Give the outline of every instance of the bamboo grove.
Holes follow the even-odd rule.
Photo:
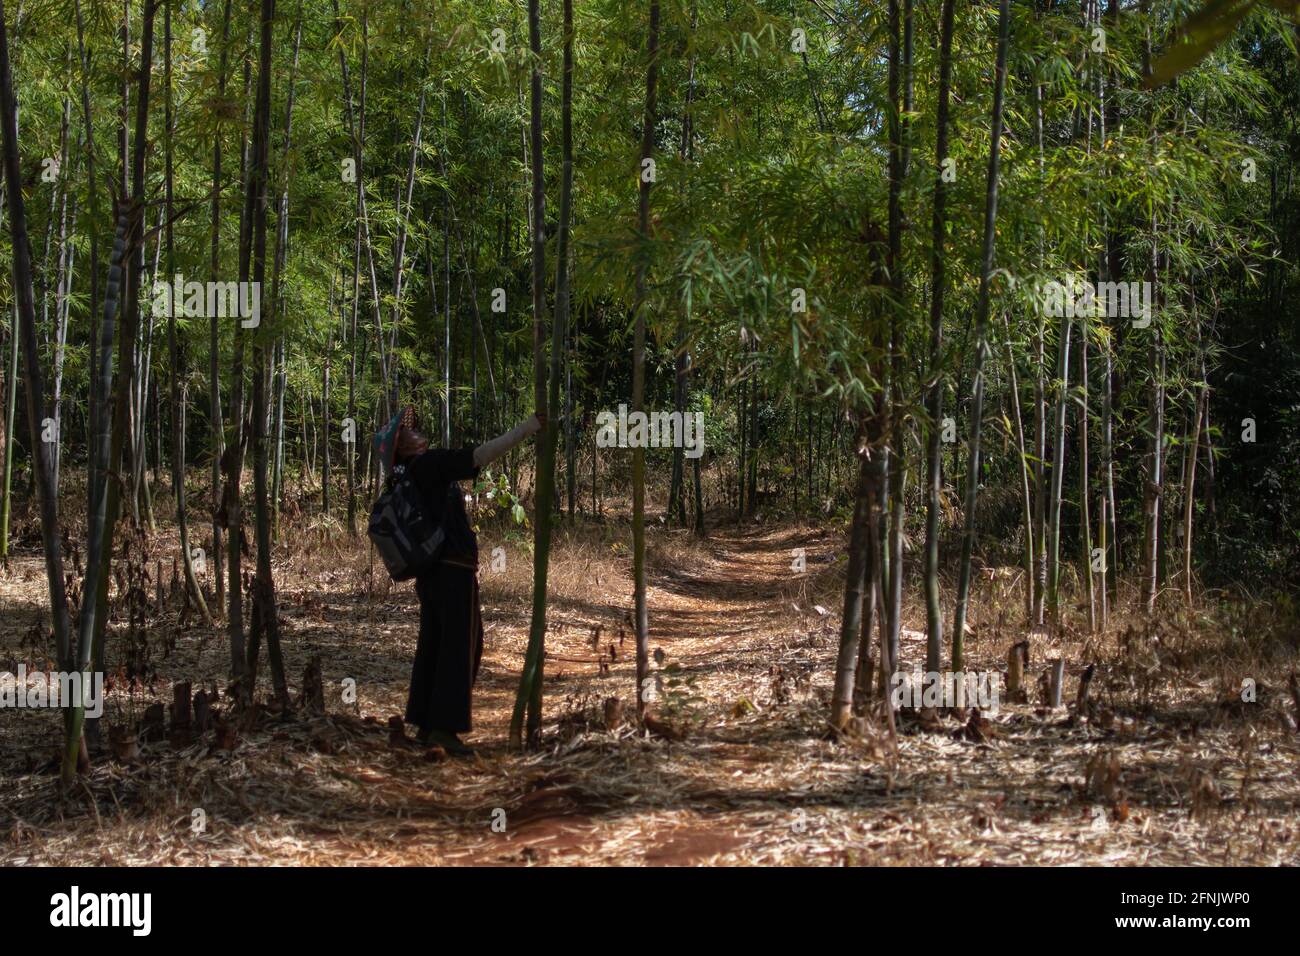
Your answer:
[[[239,699],[252,702],[264,660],[274,701],[288,705],[287,656],[278,632],[274,559],[283,522],[311,519],[331,535],[356,536],[379,480],[368,437],[402,402],[413,401],[443,444],[476,443],[537,408],[550,415],[536,458],[516,452],[493,482],[510,520],[532,525],[532,629],[510,736],[535,741],[543,718],[547,565],[553,525],[614,513],[630,498],[631,609],[641,687],[656,613],[645,588],[646,529],[662,523],[707,535],[712,524],[786,513],[843,530],[846,550],[832,729],[897,665],[906,599],[923,603],[928,669],[961,668],[982,568],[1020,567],[1027,626],[1101,630],[1122,603],[1151,615],[1212,585],[1296,581],[1297,412],[1296,33],[1284,3],[1256,4],[1187,56],[1189,3],[1152,0],[694,0],[410,3],[405,0],[3,0],[0,41],[4,133],[2,443],[0,558],[38,538],[46,556],[52,649],[65,670],[104,669],[116,568],[132,538],[176,523],[187,598],[203,625],[222,630]],[[619,408],[702,413],[705,452],[598,445],[596,414]],[[64,778],[77,768],[83,715],[69,709]]]

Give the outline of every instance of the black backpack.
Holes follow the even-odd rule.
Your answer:
[[[384,491],[372,507],[368,529],[369,535],[394,582],[408,580],[432,568],[442,556],[446,540],[445,529],[426,514],[422,495],[404,466],[396,466],[389,477]]]

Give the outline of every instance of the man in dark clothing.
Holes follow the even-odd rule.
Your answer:
[[[405,720],[418,727],[421,742],[438,744],[456,756],[472,754],[457,735],[471,730],[471,698],[483,651],[483,633],[477,576],[478,543],[465,511],[465,497],[458,482],[475,478],[481,469],[545,426],[544,416],[536,414],[505,434],[476,447],[456,449],[430,449],[428,438],[415,428],[413,408],[407,406],[374,439],[381,463],[387,470],[407,469],[422,496],[425,515],[442,526],[446,537],[442,558],[434,567],[416,578],[416,592],[421,603],[420,629]]]

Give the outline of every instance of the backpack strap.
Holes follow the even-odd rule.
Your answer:
[[[401,465],[395,464],[385,479],[385,488],[390,491],[394,488],[398,481],[405,477],[407,469],[405,465]]]

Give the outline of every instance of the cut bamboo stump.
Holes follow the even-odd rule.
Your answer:
[[[1298,684],[1296,672],[1293,670],[1289,676],[1288,683],[1289,689],[1296,711],[1295,717],[1297,730],[1300,731],[1300,684]]]
[[[145,743],[162,742],[166,736],[163,705],[159,703],[154,703],[147,708],[144,714],[140,729],[140,737]]]
[[[321,661],[319,656],[313,656],[304,671],[300,700],[300,704],[307,713],[314,715],[324,715],[325,709],[323,678]]]
[[[1051,662],[1049,673],[1049,707],[1058,708],[1062,705],[1062,696],[1064,680],[1064,672],[1065,662],[1063,658],[1059,658]]]
[[[204,734],[210,729],[212,713],[208,693],[202,689],[194,694],[193,703],[193,719],[195,734]]]
[[[1096,667],[1095,663],[1089,663],[1081,676],[1076,699],[1076,716],[1088,716],[1090,712],[1090,703],[1088,698],[1090,686]]]
[[[604,702],[604,718],[605,726],[608,731],[615,731],[623,724],[623,703],[618,697],[609,697]]]
[[[124,727],[116,725],[109,725],[109,736],[110,746],[115,758],[121,763],[133,763],[139,760],[140,754],[138,736],[130,732]]]
[[[173,684],[173,701],[171,708],[170,744],[175,748],[188,747],[192,741],[191,684],[186,681]]]
[[[1027,697],[1023,686],[1024,672],[1029,663],[1029,641],[1025,639],[1010,646],[1007,653],[1007,699],[1011,702],[1021,702]]]

